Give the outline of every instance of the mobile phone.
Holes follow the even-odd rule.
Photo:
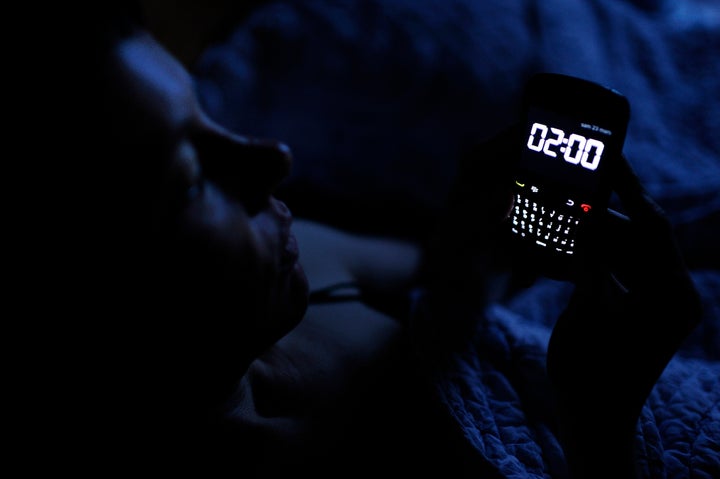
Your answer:
[[[599,220],[607,210],[611,194],[610,177],[613,162],[621,157],[630,115],[630,106],[626,97],[615,89],[584,79],[556,73],[538,73],[530,78],[524,91],[519,152],[512,180],[514,203],[508,219],[509,231],[517,261],[537,274],[563,280],[572,280],[578,271],[583,255],[593,254],[591,236],[598,233]]]

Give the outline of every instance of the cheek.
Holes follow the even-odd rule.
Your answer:
[[[228,198],[219,190],[206,187],[201,197],[195,199],[183,214],[182,223],[187,237],[192,239],[187,245],[187,256],[195,257],[194,262],[200,265],[204,278],[197,280],[214,284],[222,290],[229,288],[234,291],[229,300],[240,297],[262,310],[271,308],[270,303],[276,303],[278,295],[282,297],[288,273],[283,268],[283,260],[286,253],[289,222],[271,208],[250,218],[241,204]]]
[[[209,252],[212,257],[210,263],[214,264],[217,270],[211,273],[225,281],[232,287],[236,288],[229,301],[242,297],[243,301],[254,304],[259,316],[269,315],[273,303],[277,300],[278,290],[282,288],[282,275],[280,270],[282,250],[281,235],[278,224],[271,215],[260,214],[250,218],[242,206],[234,202],[226,201],[220,205],[216,203],[212,209],[205,212],[204,219],[205,239],[212,247]]]
[[[261,267],[265,277],[274,277],[278,275],[281,259],[282,248],[280,228],[275,220],[268,215],[262,213],[253,217],[247,224],[248,235],[251,240],[248,246],[247,256],[253,258],[255,263]]]
[[[271,281],[275,273],[277,261],[273,256],[271,236],[262,229],[257,227],[254,220],[249,218],[242,205],[229,200],[219,191],[206,187],[201,195],[193,200],[180,216],[180,242],[184,244],[182,254],[201,269],[204,277],[196,280],[211,283],[225,282],[234,287],[251,285],[253,290],[260,290]]]

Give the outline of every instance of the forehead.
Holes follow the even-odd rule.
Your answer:
[[[197,107],[192,80],[185,68],[148,34],[142,33],[128,38],[119,43],[115,52],[115,58],[119,70],[121,94],[118,98],[132,103],[135,111],[139,110],[149,119],[160,121],[168,126],[179,125],[195,115]]]

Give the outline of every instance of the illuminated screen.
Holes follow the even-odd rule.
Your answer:
[[[524,145],[520,164],[521,170],[531,174],[531,179],[563,184],[565,190],[590,196],[596,192],[608,156],[615,154],[617,140],[608,125],[599,125],[592,121],[568,117],[544,109],[530,108],[524,136]]]

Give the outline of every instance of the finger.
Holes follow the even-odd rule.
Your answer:
[[[661,207],[653,200],[641,183],[638,177],[624,155],[617,164],[614,179],[614,188],[624,209],[631,221],[631,227],[625,229],[626,238],[629,242],[630,252],[636,255],[636,261],[651,271],[660,272],[671,275],[676,275],[687,271],[675,239],[672,226]]]
[[[614,167],[613,182],[613,187],[619,198],[629,217],[635,221],[642,222],[659,223],[664,226],[667,223],[663,209],[653,200],[640,181],[640,180],[625,156],[621,155],[619,161],[615,163]]]
[[[614,188],[630,221],[624,222],[613,221],[614,230],[613,261],[615,270],[630,289],[656,298],[661,302],[663,294],[676,299],[678,304],[683,304],[696,312],[697,295],[693,282],[676,241],[671,224],[663,210],[651,197],[643,186],[624,155],[617,164],[614,176]]]

